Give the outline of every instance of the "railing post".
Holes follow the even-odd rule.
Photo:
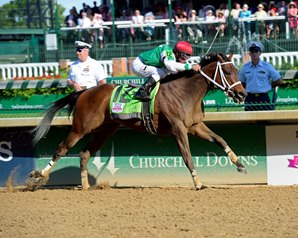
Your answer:
[[[116,34],[115,23],[115,19],[114,4],[114,0],[111,0],[111,7],[112,23],[112,35],[113,47],[115,47],[116,41]]]
[[[172,14],[172,5],[171,1],[173,0],[168,0],[169,17],[170,18],[169,25],[170,35],[169,39],[170,41],[173,40],[173,29]]]

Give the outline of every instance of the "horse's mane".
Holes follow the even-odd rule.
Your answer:
[[[215,62],[219,60],[218,55],[220,55],[225,61],[229,61],[228,57],[226,56],[227,55],[220,52],[218,53],[212,52],[211,52],[207,54],[201,59],[200,63],[201,67],[203,67],[213,62]]]
[[[192,70],[186,70],[188,71],[183,71],[176,74],[171,74],[167,76],[160,81],[162,83],[160,84],[165,83],[175,80],[176,80],[183,77],[185,78],[189,78],[193,76],[193,75],[197,73],[196,72]]]

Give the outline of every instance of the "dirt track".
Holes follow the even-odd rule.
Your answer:
[[[115,189],[108,188],[85,191],[70,189],[45,189],[34,192],[0,192],[0,237],[113,237],[219,237],[298,237],[297,229],[298,209],[297,203],[298,193],[298,186],[292,187],[274,187],[260,186],[258,187],[224,187],[210,188],[198,191],[188,188],[159,188]]]

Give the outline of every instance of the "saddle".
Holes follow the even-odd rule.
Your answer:
[[[147,132],[155,136],[157,133],[156,129],[153,124],[154,108],[155,97],[158,91],[160,83],[158,82],[150,93],[151,100],[146,102],[140,101],[135,98],[134,95],[140,87],[130,84],[119,85],[113,90],[110,102],[110,115],[111,119],[123,120],[127,120],[132,119],[142,120]]]

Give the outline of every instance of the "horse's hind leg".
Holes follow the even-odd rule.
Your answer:
[[[211,142],[213,142],[222,147],[225,152],[229,157],[233,164],[234,164],[237,166],[237,170],[238,172],[247,173],[246,169],[242,163],[240,162],[238,158],[232,150],[228,145],[224,139],[213,132],[203,123],[199,123],[201,124],[197,124],[195,127],[191,128],[190,133],[194,134],[198,136]]]
[[[41,174],[43,177],[47,177],[54,166],[62,156],[64,156],[69,150],[71,148],[83,137],[83,135],[76,133],[78,132],[71,131],[65,140],[59,144],[58,148],[52,158],[51,162],[42,170]]]
[[[79,156],[80,156],[81,179],[83,189],[87,189],[90,187],[88,179],[87,164],[89,160],[91,155],[93,155],[103,146],[105,142],[109,137],[115,133],[119,126],[118,124],[109,124],[107,125],[103,125],[100,129],[96,131],[91,133],[92,137],[91,141],[89,143],[86,148],[81,151]]]
[[[30,177],[31,179],[27,180],[27,186],[30,190],[34,190],[43,185],[46,184],[49,175],[51,171],[60,158],[66,154],[70,148],[71,148],[84,136],[76,132],[72,131],[71,131],[65,140],[59,144],[58,148],[52,158],[52,159],[47,165],[41,172],[37,171],[35,171],[31,172]]]

